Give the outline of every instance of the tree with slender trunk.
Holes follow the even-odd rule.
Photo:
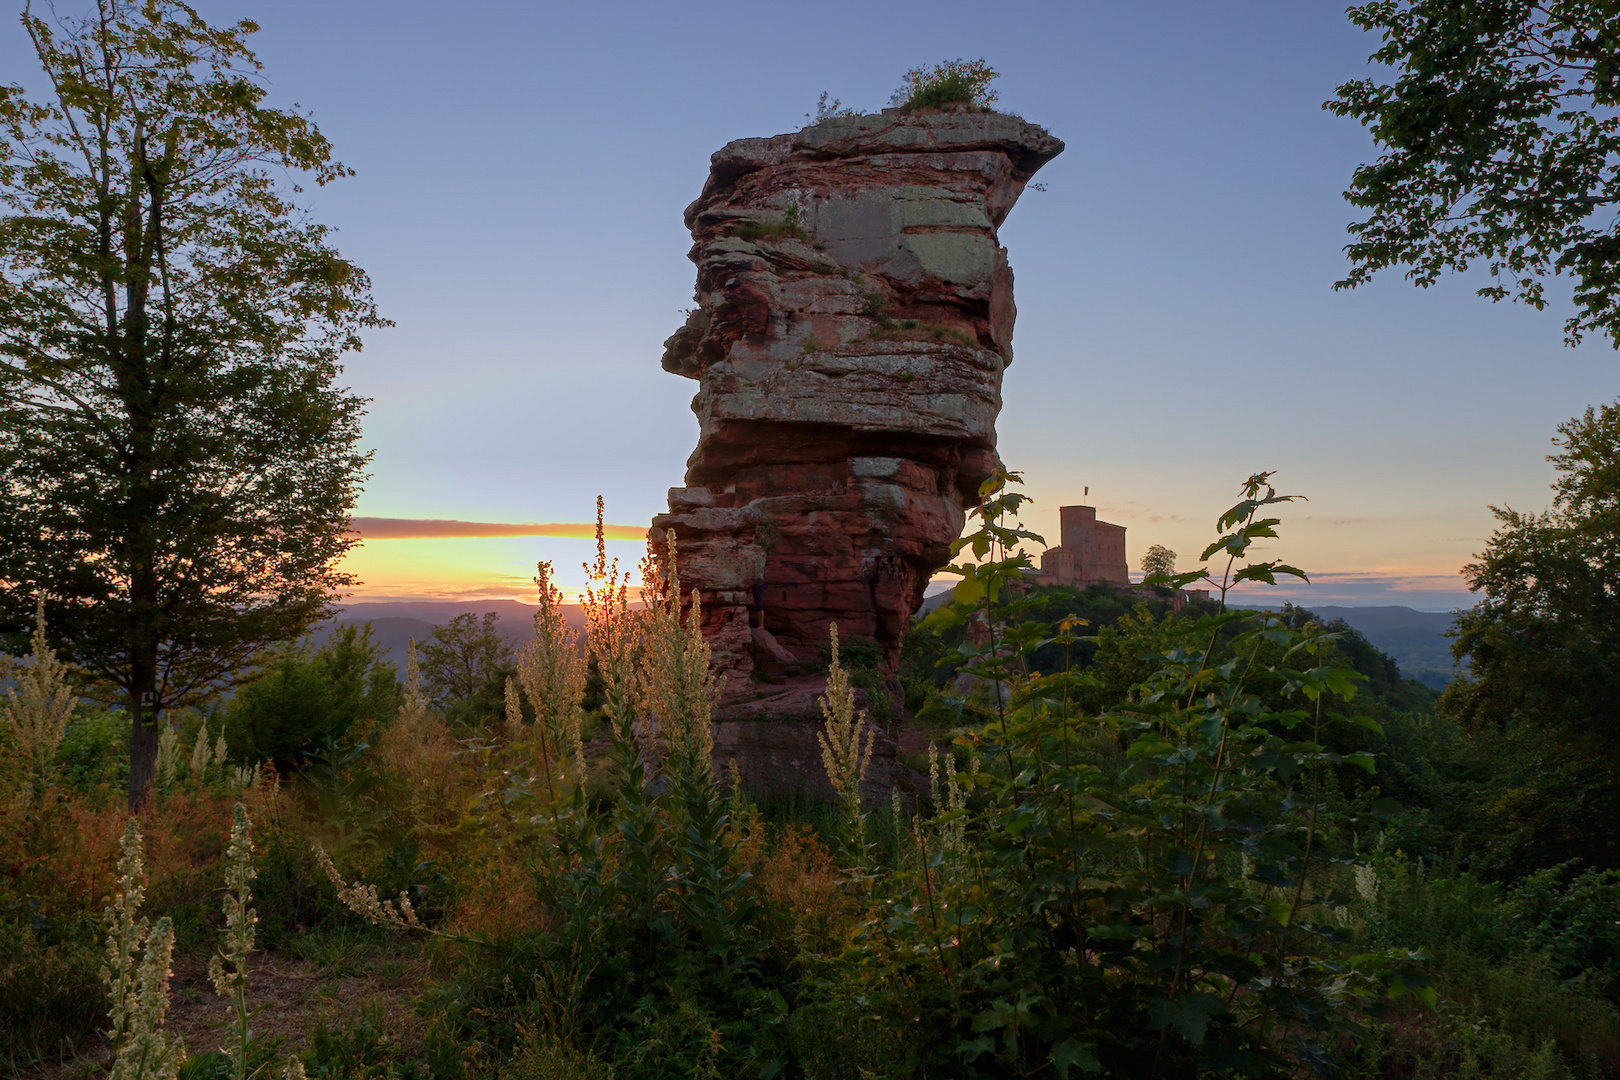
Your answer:
[[[304,634],[352,579],[335,566],[356,540],[347,523],[369,458],[357,448],[364,400],[338,385],[340,355],[360,346],[359,331],[381,325],[365,274],[342,258],[296,201],[305,181],[323,184],[348,174],[308,115],[265,107],[247,20],[220,30],[176,0],[100,0],[83,19],[26,9],[21,19],[40,60],[42,94],[0,86],[0,629],[13,638],[25,632],[37,592],[50,598],[50,623],[93,690],[127,704],[133,718],[129,796],[135,807],[151,784],[162,710],[205,699],[240,678],[267,646]]]

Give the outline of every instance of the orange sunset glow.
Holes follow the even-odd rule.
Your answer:
[[[553,563],[555,579],[572,602],[584,584],[583,564],[595,556],[595,523],[486,523],[430,519],[355,518],[351,526],[363,539],[340,563],[340,570],[353,574],[362,582],[348,596],[357,601],[412,599],[511,599],[533,602],[535,564],[543,559]],[[610,557],[633,570],[645,550],[646,526],[607,525],[603,529]]]

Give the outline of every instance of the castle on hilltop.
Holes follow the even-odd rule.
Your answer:
[[[1130,579],[1125,543],[1126,527],[1099,521],[1095,506],[1060,506],[1060,543],[1042,553],[1040,571],[1034,578],[1037,584],[1070,586],[1081,588],[1101,581],[1128,587]]]
[[[1034,584],[1068,586],[1082,589],[1094,584],[1104,583],[1114,586],[1116,591],[1146,599],[1167,598],[1177,613],[1190,601],[1208,602],[1212,597],[1208,589],[1169,591],[1131,584],[1125,545],[1126,527],[1097,520],[1095,507],[1081,505],[1060,507],[1060,543],[1042,553],[1040,570],[1029,578]]]

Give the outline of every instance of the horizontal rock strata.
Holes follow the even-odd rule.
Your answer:
[[[1063,149],[1061,141],[1014,116],[972,111],[910,115],[890,113],[825,120],[794,134],[735,141],[715,154],[705,190],[686,212],[698,274],[695,311],[665,345],[664,369],[698,380],[699,444],[689,460],[685,487],[670,490],[670,511],[654,520],[655,535],[672,528],[680,541],[682,581],[702,593],[704,629],[726,682],[726,716],[770,712],[767,702],[795,702],[787,711],[802,714],[815,695],[789,692],[795,675],[816,665],[835,622],[843,639],[872,639],[892,674],[905,628],[931,575],[944,565],[980,484],[997,465],[995,428],[1013,332],[1012,274],[996,231],[1035,171]]]

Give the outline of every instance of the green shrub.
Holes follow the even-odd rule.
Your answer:
[[[1467,1024],[1493,1033],[1478,1052],[1490,1059],[1512,1053],[1531,1058],[1550,1044],[1568,1064],[1620,1057],[1620,1019],[1607,995],[1616,991],[1616,948],[1620,941],[1617,874],[1592,870],[1576,875],[1565,868],[1544,871],[1507,886],[1481,880],[1471,874],[1434,869],[1397,854],[1376,854],[1357,880],[1361,898],[1351,907],[1361,921],[1361,938],[1371,946],[1421,950],[1448,1014],[1416,1020],[1449,1028]]]
[[[127,711],[104,708],[81,702],[67,726],[57,757],[64,786],[78,793],[89,793],[99,789],[120,790],[127,788],[129,763],[130,721]]]
[[[798,221],[796,214],[790,214],[781,222],[769,222],[749,220],[737,223],[733,228],[732,235],[751,242],[763,239],[795,238],[802,240],[809,240],[809,234]]]
[[[894,1038],[916,1049],[924,1071],[966,1076],[1105,1074],[1127,1076],[1279,1075],[1334,1068],[1334,1058],[1364,1035],[1360,1020],[1387,992],[1428,991],[1397,950],[1350,955],[1340,944],[1341,868],[1357,862],[1330,797],[1334,770],[1373,762],[1329,747],[1336,714],[1325,705],[1353,694],[1358,673],[1335,662],[1332,634],[1290,626],[1284,615],[1223,610],[1155,626],[1144,676],[1099,716],[1079,712],[1069,674],[1030,678],[1024,655],[1054,638],[1053,626],[1025,617],[1034,603],[1021,587],[1030,559],[1017,545],[1035,537],[1011,524],[1025,498],[1006,488],[1017,476],[1002,473],[981,488],[980,529],[956,542],[963,580],[943,618],[975,625],[963,671],[997,691],[967,711],[983,725],[961,740],[971,764],[946,782],[971,791],[935,823],[918,822],[923,844],[904,869],[883,883],[881,912],[855,942],[860,963],[847,972]],[[1261,473],[1244,483],[1243,500],[1220,520],[1227,533],[1204,553],[1231,559],[1215,588],[1297,571],[1276,561],[1237,566],[1255,538],[1277,535],[1262,510],[1283,502]],[[1102,769],[1075,751],[1088,732],[1101,727],[1127,749],[1121,770]]]
[[[77,927],[36,927],[37,914],[26,898],[7,905],[13,910],[0,910],[0,1061],[15,1071],[48,1060],[63,1057],[83,1048],[106,1022],[106,995],[100,979],[101,955],[91,931]]]
[[[225,710],[226,734],[232,758],[246,762],[269,760],[284,770],[296,764],[305,750],[339,738],[361,718],[389,719],[397,711],[401,698],[394,665],[382,659],[382,649],[373,639],[370,625],[342,624],[333,630],[324,644],[313,650],[307,642],[284,648],[268,662],[257,679],[240,688]]]
[[[611,1065],[600,1061],[589,1051],[582,1052],[554,1038],[538,1036],[526,1043],[513,1061],[502,1067],[498,1075],[500,1080],[613,1080],[615,1074]]]
[[[319,1023],[311,1036],[311,1049],[303,1056],[306,1075],[314,1080],[427,1080],[435,1074],[428,1062],[411,1054],[385,1026],[380,1007],[365,1009],[359,1018],[337,1029]]]

